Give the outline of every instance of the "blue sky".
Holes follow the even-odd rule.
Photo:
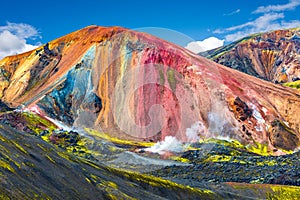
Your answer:
[[[1,3],[0,26],[0,57],[10,54],[14,54],[27,50],[76,30],[92,24],[104,26],[121,26],[132,29],[135,29],[152,33],[183,46],[192,41],[200,41],[195,43],[191,43],[189,48],[194,51],[198,51],[195,44],[204,48],[210,48],[231,42],[244,36],[251,33],[268,31],[274,29],[294,27],[300,26],[300,0],[256,0],[246,1],[230,0],[192,1],[188,0],[182,1],[159,0],[143,1],[117,1],[87,0],[59,1],[55,0],[49,1],[21,1],[19,0],[11,1],[6,0]],[[211,38],[204,42],[206,38]]]

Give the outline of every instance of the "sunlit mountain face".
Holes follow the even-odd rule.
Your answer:
[[[297,172],[300,123],[299,113],[300,101],[299,91],[277,83],[295,81],[298,74],[297,68],[298,48],[297,29],[269,33],[249,37],[227,46],[208,52],[211,58],[219,64],[191,52],[183,48],[151,35],[119,27],[108,27],[90,26],[47,43],[29,52],[4,58],[0,62],[0,93],[1,101],[0,130],[1,150],[0,171],[3,176],[1,184],[3,197],[30,199],[34,197],[59,199],[68,198],[89,198],[126,199],[130,198],[153,199],[165,198],[170,199],[196,199],[237,198],[241,196],[248,198],[272,198],[282,194],[295,195],[299,194],[298,188],[284,185],[300,185]],[[253,183],[260,183],[259,187]]]
[[[202,54],[216,62],[229,67],[271,82],[276,83],[284,83],[296,81],[300,79],[300,72],[299,68],[300,64],[299,58],[300,48],[300,28],[295,28],[291,29],[278,30],[270,32],[251,35],[226,46],[222,47],[202,53]]]

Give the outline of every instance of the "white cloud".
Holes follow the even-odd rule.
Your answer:
[[[28,40],[35,40],[41,38],[41,37],[36,29],[32,26],[27,24],[22,23],[16,24],[18,23],[14,23],[6,22],[8,23],[4,26],[0,26],[0,59],[6,56],[25,52],[33,49],[39,46],[40,44],[38,43],[34,44],[30,44],[29,45]]]
[[[221,34],[225,32],[224,30],[220,29],[216,29],[212,32],[215,34]]]
[[[248,22],[237,26],[230,27],[225,29],[225,32],[229,32],[236,31],[236,32],[228,34],[225,37],[226,41],[230,42],[235,41],[244,37],[248,35],[261,32],[265,32],[273,30],[289,28],[300,26],[300,21],[298,20],[286,21],[282,20],[284,19],[284,14],[282,13],[268,13],[261,16],[259,17],[253,21]]]
[[[242,10],[238,9],[236,10],[226,14],[222,14],[225,16],[229,16],[234,15],[240,12]]]
[[[224,42],[224,40],[221,40],[215,37],[210,37],[206,39],[205,39],[202,41],[195,41],[188,43],[186,47],[185,48],[197,54],[198,53],[212,49],[222,46],[223,46]]]
[[[223,34],[226,42],[231,42],[235,41],[244,37],[255,33],[266,32],[274,30],[281,29],[294,28],[300,26],[300,20],[290,20],[286,21],[284,13],[286,11],[295,9],[296,7],[300,5],[300,0],[291,0],[286,4],[275,5],[261,6],[251,13],[257,13],[262,15],[251,21],[246,22],[242,24],[226,28],[221,29],[217,29],[212,32],[215,34]]]
[[[275,5],[262,6],[258,7],[255,11],[252,12],[255,13],[261,13],[276,12],[280,12],[288,10],[292,10],[296,8],[296,7],[300,5],[300,0],[290,0],[289,3],[285,4]]]

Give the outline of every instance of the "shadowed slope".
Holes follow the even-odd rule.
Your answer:
[[[87,199],[131,199],[135,198],[142,199],[176,199],[187,198],[192,199],[199,198],[212,199],[217,197],[214,193],[207,190],[194,189],[157,178],[114,169],[80,158],[71,155],[35,137],[23,132],[20,132],[5,125],[1,124],[0,131],[0,172],[1,176],[0,189],[0,195],[1,199]]]

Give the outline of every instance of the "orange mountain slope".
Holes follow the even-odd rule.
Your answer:
[[[50,42],[28,53],[4,58],[0,63],[0,95],[2,101],[14,107],[26,107],[40,114],[72,126],[96,129],[124,139],[145,140],[162,140],[167,136],[173,136],[182,141],[195,141],[201,138],[220,137],[227,137],[238,140],[244,144],[265,144],[271,154],[281,154],[285,150],[293,150],[299,146],[300,119],[298,114],[300,106],[300,95],[299,91],[270,83],[215,63],[180,47],[150,35],[118,27],[107,27],[90,26]]]
[[[300,79],[300,28],[290,29],[278,30],[264,33],[256,34],[246,37],[228,45],[202,53],[201,54],[221,64],[229,67],[266,80],[277,83],[282,83],[294,81]]]

